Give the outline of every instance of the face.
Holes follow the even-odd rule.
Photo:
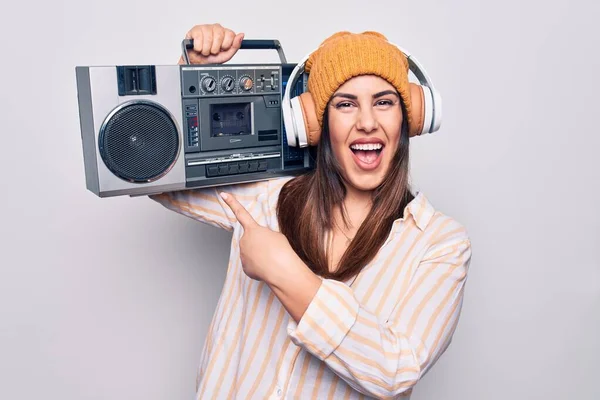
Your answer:
[[[381,184],[391,164],[392,159],[399,144],[402,121],[402,113],[399,96],[396,89],[389,83],[380,77],[371,75],[364,75],[355,77],[345,82],[333,95],[328,106],[329,117],[328,122],[332,151],[342,170],[342,174],[347,186],[362,191],[368,191],[373,190]]]

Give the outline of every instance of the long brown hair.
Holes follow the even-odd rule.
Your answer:
[[[283,187],[278,198],[277,213],[280,230],[287,238],[294,250],[314,273],[325,278],[345,281],[355,276],[373,259],[388,236],[394,221],[402,215],[404,208],[414,197],[410,192],[408,178],[409,154],[409,138],[406,106],[400,101],[403,119],[399,144],[393,158],[388,172],[380,186],[372,192],[372,208],[340,260],[338,267],[333,273],[329,271],[327,255],[324,246],[327,231],[332,230],[334,206],[340,206],[343,217],[345,213],[343,203],[346,194],[346,190],[339,165],[333,154],[328,125],[328,105],[325,109],[320,143],[316,150],[316,168],[287,182]]]

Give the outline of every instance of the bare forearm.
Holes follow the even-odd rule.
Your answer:
[[[301,319],[313,298],[317,292],[321,284],[321,279],[316,275],[297,257],[295,260],[283,268],[278,268],[270,272],[265,281],[280,301],[297,324]]]

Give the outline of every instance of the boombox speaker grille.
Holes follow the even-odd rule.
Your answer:
[[[156,180],[168,172],[176,160],[179,150],[179,136],[176,124],[168,111],[158,104],[144,101],[139,101],[121,106],[109,115],[102,126],[99,136],[99,152],[107,168],[119,177],[127,181],[141,183]]]

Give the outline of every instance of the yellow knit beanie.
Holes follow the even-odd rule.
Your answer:
[[[307,86],[314,100],[318,122],[321,127],[325,108],[332,95],[341,85],[351,78],[361,75],[376,75],[386,80],[397,89],[407,109],[408,123],[412,120],[409,82],[408,77],[409,66],[405,55],[394,45],[388,42],[387,38],[380,33],[371,31],[355,34],[347,31],[343,31],[334,34],[321,43],[319,48],[310,55],[305,66],[305,71],[309,74]]]

